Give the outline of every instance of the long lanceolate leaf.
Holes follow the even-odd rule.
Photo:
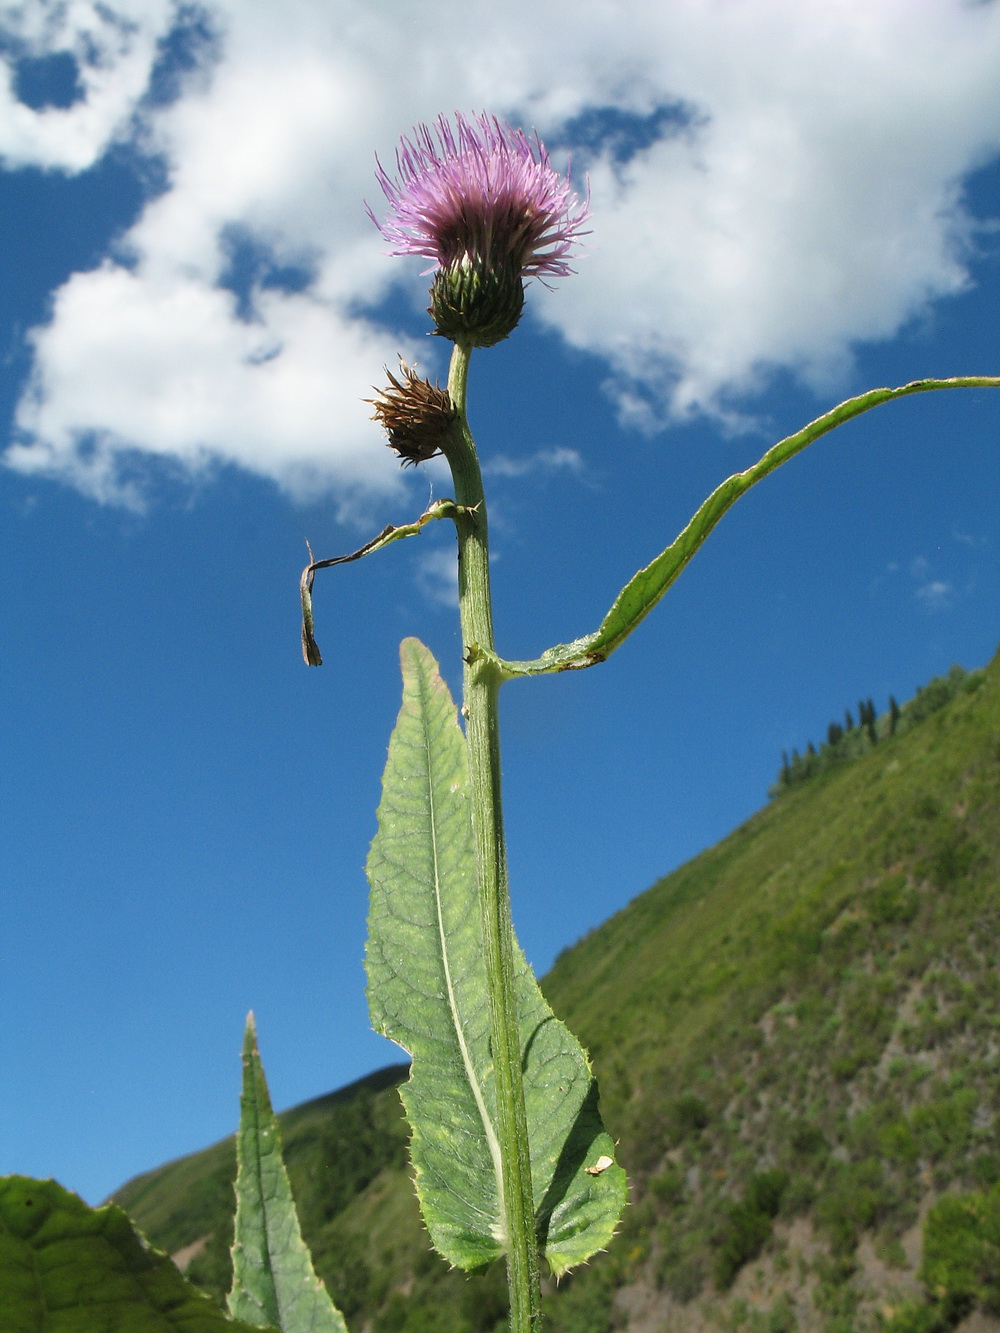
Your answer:
[[[282,1157],[279,1125],[272,1108],[257,1045],[253,1014],[248,1015],[243,1048],[243,1085],[240,1126],[237,1138],[237,1206],[233,1252],[233,1288],[227,1300],[232,1314],[252,1325],[278,1325],[283,1333],[347,1333],[346,1325],[314,1271],[310,1254],[301,1236],[297,1215]]]
[[[390,744],[377,832],[368,861],[371,896],[367,958],[369,1004],[374,1026],[413,1055],[411,1078],[401,1091],[412,1131],[411,1150],[420,1205],[434,1244],[449,1262],[468,1270],[504,1254],[505,1244],[493,1065],[491,1060],[465,744],[452,699],[428,650],[412,638],[402,643],[403,704]],[[538,1240],[553,1270],[559,1274],[608,1243],[624,1203],[626,1183],[598,1114],[595,1082],[582,1048],[550,1010],[518,950],[517,997]]]
[[[638,571],[620,592],[597,631],[566,644],[555,645],[533,661],[503,661],[488,653],[507,676],[515,677],[586,668],[606,660],[664,596],[725,513],[749,489],[816,440],[846,422],[882,404],[915,394],[946,389],[987,387],[1000,388],[1000,376],[965,376],[942,379],[923,379],[893,388],[877,388],[847,400],[791,435],[776,443],[753,466],[724,480],[703,503],[674,542],[644,568]]]

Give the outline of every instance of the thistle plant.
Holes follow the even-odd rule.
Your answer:
[[[455,498],[439,502],[413,524],[387,530],[355,556],[421,529],[431,518],[451,518],[457,530],[460,619],[464,652],[463,735],[433,659],[414,639],[403,644],[404,703],[390,747],[376,836],[367,867],[372,891],[367,967],[372,1023],[413,1055],[411,1079],[401,1090],[412,1130],[411,1153],[421,1207],[432,1241],[448,1261],[466,1269],[506,1255],[512,1333],[527,1333],[540,1325],[539,1258],[557,1275],[585,1260],[610,1239],[625,1201],[626,1180],[597,1112],[597,1090],[584,1051],[549,1011],[516,944],[511,921],[500,782],[499,688],[509,679],[590,666],[607,658],[655,605],[730,505],[753,484],[833,427],[890,398],[937,388],[1000,383],[995,377],[924,381],[851,399],[773,447],[755,466],[728,479],[709,497],[674,543],[626,585],[596,632],[523,663],[504,660],[494,646],[490,593],[488,517],[478,456],[465,409],[471,351],[492,346],[514,332],[523,311],[526,280],[568,277],[588,219],[588,206],[555,171],[540,140],[484,114],[420,127],[397,150],[395,178],[377,163],[377,178],[390,207],[383,222],[368,210],[394,255],[431,258],[430,314],[437,334],[453,342],[446,392],[404,367],[375,401],[375,414],[404,465],[442,453],[451,469]],[[303,574],[304,646],[308,662],[319,661],[310,606],[314,563]]]
[[[382,222],[368,210],[394,255],[428,257],[433,330],[453,344],[446,388],[429,382],[404,363],[372,403],[400,463],[416,465],[442,454],[451,470],[455,495],[437,501],[410,524],[388,527],[356,552],[309,563],[300,578],[305,662],[319,666],[311,593],[317,570],[354,561],[442,519],[455,523],[464,668],[461,718],[428,650],[414,638],[402,644],[403,702],[390,744],[375,835],[367,867],[372,892],[366,965],[372,1024],[413,1056],[410,1079],[402,1088],[417,1195],[430,1239],[449,1264],[473,1270],[502,1257],[507,1264],[511,1333],[533,1333],[541,1326],[540,1268],[559,1276],[608,1245],[625,1203],[627,1178],[599,1116],[597,1085],[584,1050],[549,1008],[513,936],[501,797],[498,692],[508,680],[593,666],[609,657],[659,601],[731,505],[756,483],[836,426],[895,398],[941,389],[1000,386],[1000,375],[926,379],[853,397],[772,446],[756,464],[720,483],[673,542],[626,584],[595,631],[525,661],[505,660],[494,645],[490,589],[488,515],[478,455],[467,416],[466,391],[473,348],[489,348],[514,332],[524,308],[526,281],[568,277],[590,210],[552,166],[541,141],[486,114],[418,127],[397,151],[395,176],[376,166],[389,211]],[[132,1330],[280,1328],[281,1333],[344,1333],[346,1324],[315,1274],[298,1226],[250,1017],[245,1038],[233,1283],[228,1321],[137,1240],[119,1209],[88,1210],[52,1182],[0,1181],[0,1295],[24,1327],[44,1329],[51,1308],[90,1318],[100,1294]],[[51,1280],[38,1256],[53,1240],[74,1242]],[[91,1319],[88,1328],[125,1326]],[[65,1295],[71,1277],[82,1295]],[[134,1281],[124,1296],[121,1273]]]
[[[525,278],[568,275],[568,259],[588,212],[554,171],[541,143],[484,114],[473,121],[457,116],[457,133],[442,116],[436,137],[424,126],[397,153],[398,184],[379,167],[378,177],[391,209],[380,229],[397,254],[420,254],[436,260],[429,310],[438,333],[454,342],[448,381],[448,409],[440,411],[439,447],[450,467],[455,489],[461,627],[464,656],[463,704],[469,792],[441,815],[462,824],[454,842],[466,844],[454,866],[465,929],[475,941],[461,983],[452,988],[451,940],[440,937],[442,976],[449,996],[453,1077],[470,1082],[473,1102],[451,1136],[430,1121],[443,1072],[430,1066],[421,1074],[418,1034],[404,1008],[398,1011],[384,997],[417,995],[391,946],[406,944],[395,928],[399,918],[396,848],[412,895],[421,892],[406,861],[414,832],[399,801],[398,770],[412,751],[402,749],[413,718],[405,703],[386,774],[379,830],[369,863],[373,907],[368,962],[370,1005],[375,1026],[414,1053],[414,1073],[404,1095],[413,1128],[412,1152],[425,1219],[436,1245],[453,1262],[467,1268],[506,1253],[513,1329],[536,1328],[539,1318],[539,1246],[558,1273],[608,1242],[624,1202],[625,1180],[597,1117],[592,1076],[583,1050],[551,1015],[513,939],[501,799],[498,694],[504,673],[495,655],[490,592],[488,518],[479,461],[465,412],[471,349],[490,346],[511,334],[523,311]],[[451,712],[426,649],[404,647],[404,671],[425,728],[431,704]],[[478,1143],[461,1210],[451,1207],[456,1173],[451,1162],[459,1133]],[[456,772],[465,768],[461,739],[444,715],[440,732],[450,731]],[[429,844],[427,870],[438,885],[438,864]],[[429,810],[437,811],[428,764]],[[441,922],[450,903],[435,903]],[[445,1190],[433,1184],[440,1165]],[[599,1178],[588,1172],[607,1159]],[[386,421],[386,396],[376,410]]]

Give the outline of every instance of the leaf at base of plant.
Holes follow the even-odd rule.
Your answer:
[[[94,1209],[52,1180],[39,1181],[20,1176],[0,1177],[0,1328],[5,1333],[161,1333],[258,1333],[258,1328],[226,1316],[213,1300],[190,1285],[167,1255],[151,1248],[123,1211],[114,1204]]]
[[[256,1326],[275,1324],[285,1333],[347,1333],[346,1325],[313,1268],[310,1253],[302,1238],[288,1177],[283,1162],[278,1121],[273,1112],[257,1044],[252,1012],[247,1019],[243,1050],[243,1084],[240,1125],[237,1137],[237,1205],[233,1251],[233,1287],[227,1300],[231,1313]]]

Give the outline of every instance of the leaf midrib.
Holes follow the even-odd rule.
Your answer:
[[[262,1297],[270,1294],[273,1298],[274,1321],[281,1327],[284,1314],[281,1298],[274,1276],[269,1215],[265,1188],[261,1144],[261,1100],[257,1077],[251,1059],[250,1068],[251,1072],[250,1087],[252,1098],[253,1130],[253,1144],[252,1180],[256,1191],[259,1214],[262,1222],[261,1231],[264,1264],[263,1271],[267,1285],[270,1289],[269,1293],[261,1292]],[[269,1314],[263,1299],[258,1302],[262,1314],[267,1318]]]
[[[421,719],[428,765],[428,795],[430,811],[430,826],[434,872],[434,896],[441,955],[447,993],[448,1007],[466,1074],[480,1116],[491,1157],[497,1186],[498,1211],[494,1224],[496,1239],[506,1242],[503,1178],[498,1138],[487,1109],[479,1078],[467,1044],[459,1013],[452,976],[446,931],[443,917],[438,836],[432,767],[432,744],[428,726],[428,709],[421,708]]]

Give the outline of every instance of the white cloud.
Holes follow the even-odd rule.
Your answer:
[[[659,21],[649,23],[647,81],[691,104],[699,114],[682,134],[655,143],[622,169],[602,161],[590,173],[600,246],[577,283],[549,302],[552,317],[575,344],[609,356],[624,409],[640,422],[685,409],[719,405],[727,394],[753,388],[768,367],[788,366],[816,385],[837,375],[849,360],[852,342],[888,338],[932,298],[961,290],[967,280],[963,258],[969,225],[960,208],[960,177],[1000,146],[1000,101],[995,94],[1000,41],[1000,7],[935,3],[845,2],[803,7],[775,3],[659,6]],[[698,40],[692,43],[679,16],[697,16]]]
[[[989,538],[982,534],[972,534],[955,529],[952,534],[954,540],[960,544],[975,550],[985,549],[989,544]]]
[[[454,547],[432,549],[421,553],[416,560],[416,581],[419,589],[428,600],[452,610],[458,606],[458,564]]]
[[[371,155],[390,160],[398,134],[444,110],[488,107],[566,143],[568,123],[598,107],[649,118],[652,141],[622,162],[610,140],[575,151],[591,173],[594,249],[557,293],[534,287],[531,308],[575,345],[603,357],[622,413],[643,426],[701,409],[724,416],[775,367],[787,367],[815,386],[843,371],[855,342],[888,338],[936,299],[966,284],[970,224],[961,207],[961,178],[1000,150],[1000,5],[939,0],[823,0],[806,7],[793,0],[637,0],[626,7],[580,0],[570,22],[557,0],[515,0],[500,9],[481,0],[428,0],[423,6],[374,6],[367,0],[211,0],[205,8],[217,37],[214,59],[169,106],[143,98],[159,48],[182,10],[161,0],[31,3],[0,8],[25,53],[72,50],[80,60],[85,99],[64,110],[30,111],[0,86],[0,152],[8,164],[78,171],[123,137],[165,156],[170,189],[146,208],[117,255],[58,291],[51,323],[33,333],[35,369],[18,414],[13,466],[64,477],[101,498],[127,500],[135,450],[194,468],[229,459],[294,489],[323,483],[351,495],[401,484],[360,400],[400,351],[412,360],[416,350],[363,313],[403,280],[419,299],[418,263],[387,259],[359,201],[377,202]],[[233,235],[251,238],[275,265],[297,265],[305,275],[298,292],[257,284],[245,309],[219,284],[231,263]],[[687,108],[682,127],[653,113],[670,104]]]
[[[948,580],[932,580],[916,589],[915,595],[928,611],[938,611],[948,609],[952,603],[954,592],[954,586]]]
[[[9,449],[8,462],[24,471],[63,476],[100,499],[130,503],[136,496],[134,483],[121,478],[117,455],[135,448],[197,471],[217,461],[234,462],[261,474],[276,476],[290,490],[304,494],[330,483],[331,462],[340,490],[392,489],[399,485],[399,471],[386,465],[386,453],[359,392],[396,345],[362,321],[349,319],[317,295],[264,293],[258,299],[259,323],[235,319],[233,295],[192,276],[143,268],[137,272],[109,263],[94,272],[74,275],[58,294],[52,325],[35,334],[40,363],[18,416],[28,440]]]
[[[0,68],[0,157],[10,168],[33,166],[77,172],[91,166],[114,140],[126,134],[137,104],[146,92],[159,43],[177,20],[177,7],[169,0],[118,0],[112,5],[85,0],[62,3],[57,0],[23,0],[0,6],[0,28],[8,42],[7,58]],[[50,55],[64,52],[76,57],[83,98],[71,108],[48,106],[35,111],[18,100],[15,91],[14,68],[16,59]]]
[[[563,445],[539,450],[530,455],[514,457],[507,455],[495,455],[484,461],[483,466],[484,475],[517,479],[525,476],[567,471],[579,474],[584,468],[583,460],[578,450]]]

